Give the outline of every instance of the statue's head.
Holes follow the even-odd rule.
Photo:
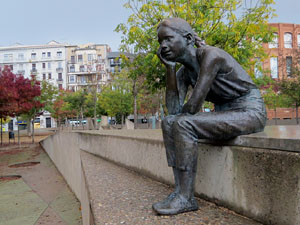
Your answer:
[[[164,20],[159,24],[157,29],[158,39],[160,43],[161,49],[161,55],[168,60],[172,61],[176,61],[180,57],[182,56],[189,47],[193,47],[195,43],[195,39],[194,32],[190,25],[184,20],[179,18],[169,18]]]

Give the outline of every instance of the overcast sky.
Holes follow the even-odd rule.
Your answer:
[[[55,40],[62,43],[77,44],[90,43],[109,44],[113,51],[117,51],[121,40],[121,35],[113,31],[119,23],[126,21],[131,12],[122,6],[128,0],[1,0],[0,25],[0,46],[7,46],[15,43],[19,43],[28,45],[33,44],[44,44],[52,40]],[[276,4],[274,7],[278,16],[269,22],[280,22],[300,24],[300,0],[275,0]]]

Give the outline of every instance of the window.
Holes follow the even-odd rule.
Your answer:
[[[19,64],[19,70],[23,70],[23,64]]]
[[[60,51],[57,52],[57,57],[62,57],[62,52]]]
[[[47,52],[47,57],[50,58],[51,56],[51,52]]]
[[[46,75],[47,74],[43,73],[43,80],[46,80]]]
[[[70,72],[75,72],[75,67],[76,66],[72,65],[70,67]]]
[[[62,84],[57,85],[59,86],[59,90],[62,90],[63,88]]]
[[[114,59],[110,59],[110,64],[113,65],[114,63]]]
[[[272,57],[271,59],[270,57],[270,61],[271,77],[274,78],[278,78],[278,61],[277,57]]]
[[[298,34],[297,37],[297,43],[299,49],[300,47],[300,34]]]
[[[32,65],[32,70],[36,70],[36,64],[34,62]]]
[[[10,70],[13,71],[13,65],[9,65]]]
[[[256,78],[264,76],[263,75],[261,69],[262,71],[262,63],[260,58],[255,58],[256,62],[255,61],[254,72]]]
[[[84,72],[85,68],[84,70],[84,65],[81,65],[80,68],[80,72]]]
[[[102,58],[102,57],[101,53],[99,56],[98,54],[98,61],[101,62]]]
[[[81,83],[84,84],[86,83],[86,79],[85,76],[81,76]]]
[[[115,73],[115,67],[111,67],[111,73]]]
[[[286,72],[288,77],[291,77],[292,73],[292,57],[291,56],[287,56],[286,59]]]
[[[58,68],[62,68],[62,62],[58,62]]]
[[[78,62],[82,62],[83,60],[82,55],[78,55]]]
[[[4,61],[12,61],[13,57],[13,54],[4,54]]]
[[[273,38],[271,42],[269,44],[269,48],[278,48],[278,33],[273,33]]]
[[[42,68],[45,69],[46,67],[46,63],[42,63]]]
[[[31,59],[36,59],[36,53],[31,53]]]
[[[60,81],[64,80],[62,78],[62,73],[58,73],[58,80]]]
[[[71,63],[75,63],[75,56],[71,56]]]
[[[88,54],[88,61],[92,61],[93,59],[93,55],[92,54]]]
[[[24,53],[19,53],[18,55],[18,59],[24,59]]]
[[[287,48],[292,48],[292,34],[290,33],[285,33],[284,36],[284,47]]]
[[[52,63],[48,62],[48,69],[51,69],[51,64]]]
[[[46,52],[42,52],[42,58],[46,58]]]
[[[49,73],[48,74],[48,79],[52,79],[51,76],[53,74]]]
[[[70,75],[69,78],[69,82],[71,83],[75,83],[75,76],[74,75]]]

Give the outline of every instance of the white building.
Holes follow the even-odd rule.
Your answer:
[[[44,45],[23,45],[17,44],[13,46],[0,47],[0,67],[9,66],[14,74],[21,74],[28,79],[32,75],[36,76],[36,79],[40,81],[45,80],[60,89],[66,88],[66,44],[61,44],[55,41],[52,41]],[[55,121],[50,115],[50,114],[46,112],[40,116],[40,128],[56,127]],[[16,121],[14,121],[15,126]],[[16,128],[14,125],[14,130]]]
[[[32,74],[36,76],[37,80],[45,80],[61,89],[66,87],[66,44],[62,44],[52,41],[45,45],[22,45],[18,44],[13,46],[4,47],[0,47],[0,67],[6,66],[10,66],[14,74],[21,74],[25,77],[29,79]]]

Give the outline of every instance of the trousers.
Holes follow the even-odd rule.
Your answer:
[[[264,102],[258,89],[250,89],[249,93],[234,100],[228,101],[223,104],[215,105],[215,112],[200,112],[193,115],[186,113],[166,116],[162,122],[162,126],[163,138],[166,151],[168,166],[183,170],[192,170],[196,172],[198,151],[198,139],[225,140],[231,139],[238,136],[263,131],[267,117]]]

